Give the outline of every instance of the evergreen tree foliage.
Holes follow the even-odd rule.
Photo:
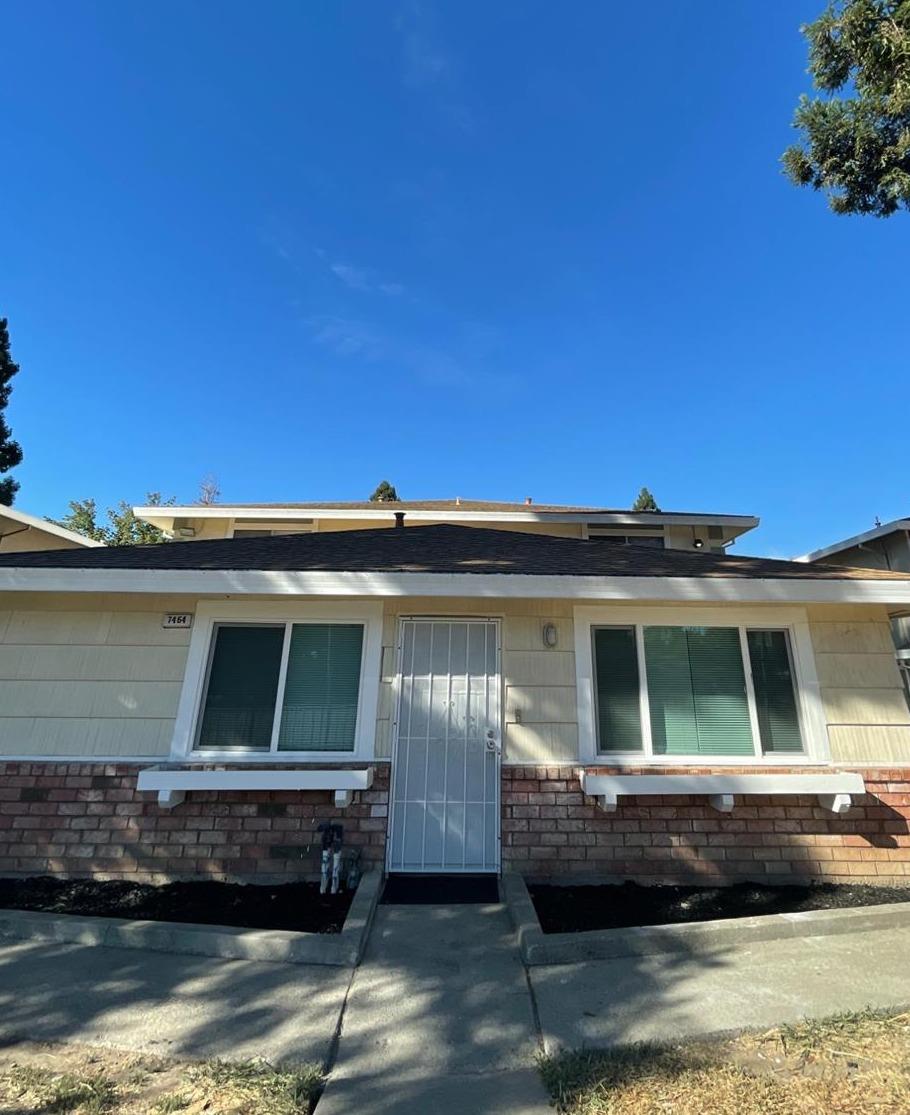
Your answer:
[[[159,528],[136,518],[129,503],[120,500],[117,507],[107,511],[108,524],[98,524],[96,500],[90,499],[69,502],[70,512],[56,524],[108,545],[114,546],[162,543],[170,540]],[[147,495],[146,504],[150,506],[172,506],[175,502],[174,496],[164,501],[160,493],[152,492]]]
[[[645,511],[659,511],[660,509],[654,497],[647,487],[642,487],[631,509],[636,512]]]
[[[787,149],[782,158],[784,172],[794,184],[826,192],[831,209],[837,214],[871,214],[885,218],[900,209],[910,209],[910,0],[833,0],[823,14],[801,30],[809,42],[809,71],[822,97],[802,97],[795,112],[794,126],[801,134],[800,141]]]
[[[390,484],[387,480],[382,480],[370,497],[370,502],[392,502],[400,500],[394,486]]]
[[[0,474],[6,473],[21,463],[23,456],[22,448],[12,437],[11,431],[5,419],[4,414],[12,388],[11,379],[19,372],[19,366],[13,362],[11,355],[7,318],[0,318]],[[20,484],[11,477],[6,477],[0,481],[0,503],[10,507],[13,503]]]

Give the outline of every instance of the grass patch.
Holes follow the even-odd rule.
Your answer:
[[[74,1115],[168,1115],[175,1112],[197,1115],[310,1115],[323,1086],[323,1071],[316,1065],[273,1066],[264,1061],[227,1062],[219,1060],[192,1063],[158,1058],[145,1058],[111,1050],[66,1045],[24,1044],[0,1051],[0,1110],[41,1115],[70,1112]]]
[[[604,1051],[578,1050],[540,1061],[541,1074],[560,1115],[795,1115],[868,1115],[910,1111],[910,1014],[866,1011],[776,1028],[761,1035],[745,1034],[727,1041],[639,1045]]]

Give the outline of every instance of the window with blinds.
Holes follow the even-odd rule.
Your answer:
[[[219,625],[215,628],[203,712],[196,746],[203,749],[268,751],[270,747],[285,629],[283,625]]]
[[[275,624],[217,624],[214,630],[196,749],[271,752],[275,725],[276,705],[281,707],[275,747],[279,751],[354,751],[364,633],[363,624],[294,624],[287,635],[287,623]],[[278,689],[283,675],[283,692]]]
[[[598,753],[643,753],[659,756],[745,757],[760,754],[796,754],[804,751],[788,631],[784,630],[742,630],[736,627],[659,626],[594,627],[592,635]],[[648,706],[647,731],[643,730],[640,707],[646,693]],[[754,705],[750,705],[750,692],[746,679],[751,675]],[[642,644],[643,671],[639,667],[638,639]],[[758,741],[753,732],[753,722],[758,726]]]
[[[653,753],[671,755],[751,755],[754,748],[739,632],[737,628],[647,627],[644,636]]]
[[[642,750],[640,684],[634,627],[605,627],[595,629],[593,634],[596,683],[598,750],[604,753],[614,752],[637,751]]]
[[[307,625],[294,625],[291,636],[278,745],[278,750],[354,750],[363,636],[363,625]]]
[[[803,748],[794,685],[788,634],[785,630],[748,630],[747,637],[758,721],[763,754],[800,753]]]

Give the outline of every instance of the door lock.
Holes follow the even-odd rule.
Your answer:
[[[496,752],[500,749],[496,738],[496,734],[494,730],[491,729],[486,732],[486,747],[488,751]]]

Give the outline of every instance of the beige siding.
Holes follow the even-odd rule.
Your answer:
[[[391,723],[394,713],[393,687],[396,667],[395,648],[398,620],[403,615],[457,616],[462,615],[488,615],[502,620],[502,665],[504,700],[504,761],[534,763],[576,760],[578,747],[572,608],[571,601],[494,601],[485,609],[483,602],[458,599],[431,600],[405,599],[387,602],[384,626],[383,671],[377,737],[377,755],[389,757],[392,743]],[[558,638],[557,648],[545,648],[541,630],[548,621],[557,624]]]
[[[896,665],[888,616],[883,608],[852,606],[818,606],[810,609],[810,625],[832,755],[834,761],[870,763],[910,762],[910,714]]]
[[[95,756],[164,756],[168,753],[186,661],[189,630],[165,630],[161,624],[163,612],[194,609],[185,600],[150,597],[140,603],[134,598],[29,597],[11,599],[14,606],[0,612],[0,755]]]

